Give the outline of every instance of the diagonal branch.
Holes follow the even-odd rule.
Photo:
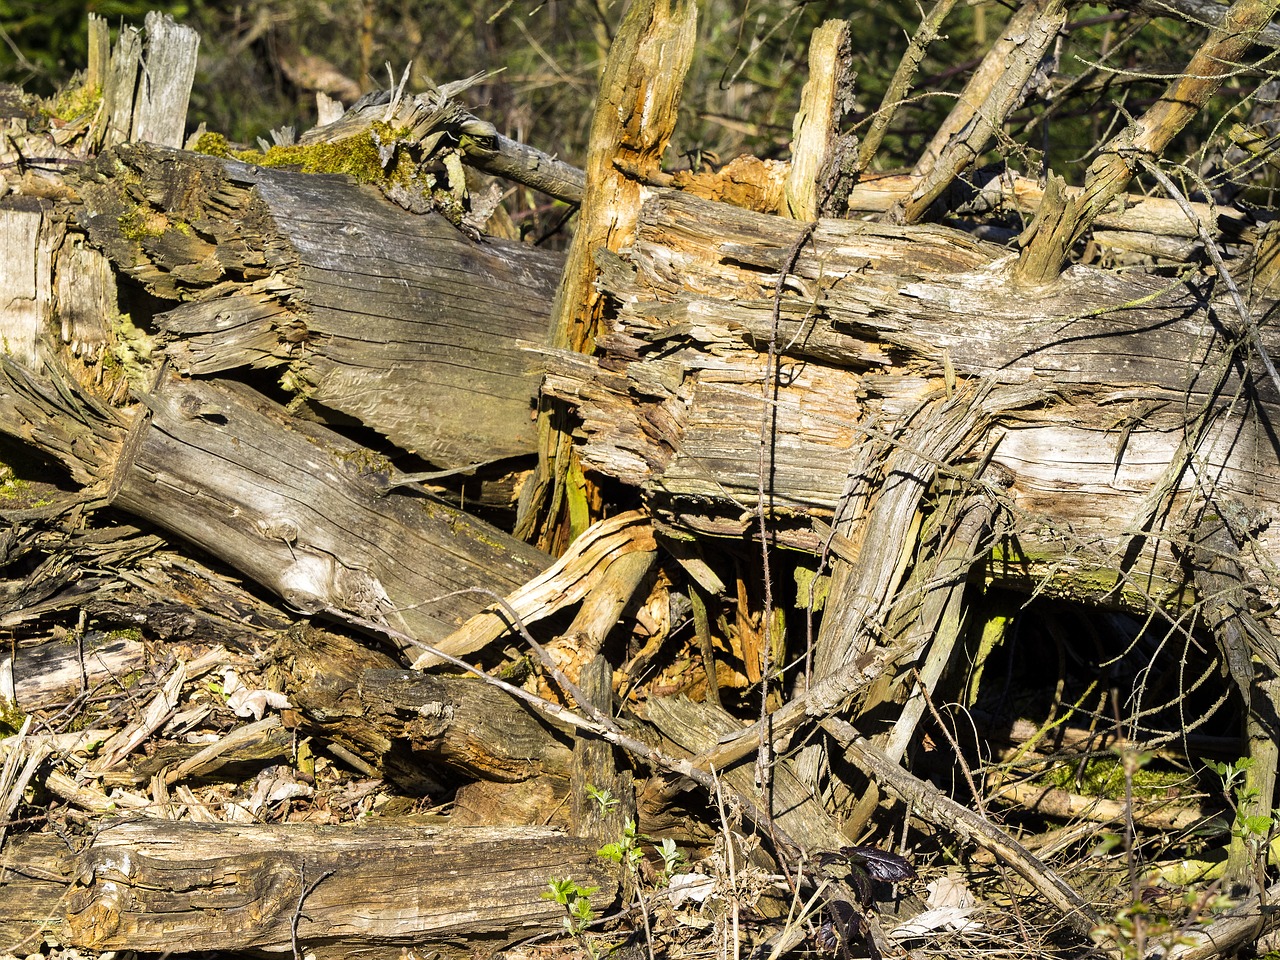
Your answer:
[[[1062,180],[1054,175],[1034,221],[1024,236],[1024,247],[1014,275],[1023,283],[1033,286],[1047,284],[1059,275],[1071,249],[1104,210],[1126,189],[1142,158],[1158,158],[1176,135],[1203,109],[1228,75],[1235,71],[1261,31],[1268,26],[1280,7],[1280,0],[1237,0],[1190,60],[1185,70],[1170,83],[1162,98],[1109,142],[1089,168],[1083,192],[1070,200],[1062,196]]]

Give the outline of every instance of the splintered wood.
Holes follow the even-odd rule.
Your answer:
[[[1010,138],[1024,105],[1051,94],[1063,37],[1092,28],[1058,0],[1026,0],[993,34],[939,130],[900,136],[925,55],[965,6],[937,0],[874,108],[857,101],[854,22],[830,21],[815,34],[790,157],[671,167],[684,77],[704,39],[691,1],[633,0],[604,62],[585,170],[505,138],[458,99],[492,74],[373,93],[273,152],[180,150],[198,37],[162,16],[118,35],[93,18],[83,94],[101,105],[67,121],[0,89],[0,454],[0,720],[0,954],[271,952],[303,957],[499,955],[525,960],[643,950],[661,957],[818,955],[1206,957],[1234,951],[1280,922],[1268,905],[1280,687],[1277,404],[1273,212],[1245,188],[1183,199],[1158,156],[1238,71],[1269,89],[1244,61],[1280,1],[1240,0],[1214,21],[1162,98],[1102,145],[1082,186],[1045,169],[976,168],[992,147],[1056,156]],[[567,253],[482,235],[504,194],[480,169],[580,206]],[[1241,125],[1232,138],[1265,165],[1275,132]],[[314,158],[355,154],[368,169],[309,174]],[[926,144],[906,164],[885,162],[891,139]]]

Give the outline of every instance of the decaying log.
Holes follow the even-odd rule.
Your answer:
[[[557,349],[591,353],[599,335],[606,301],[597,285],[597,252],[619,250],[633,238],[641,197],[641,183],[628,169],[644,174],[657,171],[675,127],[681,90],[696,45],[697,5],[686,0],[638,0],[630,6],[610,47],[593,113],[586,167],[586,183],[582,207],[552,308],[551,345]],[[588,490],[573,449],[569,411],[561,402],[544,396],[539,415],[538,466],[522,493],[516,533],[558,555],[599,513],[599,498]]]
[[[559,255],[497,240],[473,241],[440,214],[414,215],[342,177],[293,173],[131,143],[106,153],[73,184],[83,203],[75,217],[115,266],[157,296],[181,302],[156,318],[170,364],[197,377],[245,367],[281,369],[284,388],[314,414],[339,423],[355,419],[438,466],[454,468],[533,452],[538,374],[530,349],[544,344],[550,307],[561,262]]]
[[[473,678],[443,677],[391,669],[368,669],[353,679],[339,679],[321,673],[291,692],[291,699],[320,734],[337,740],[373,762],[380,775],[396,782],[398,772],[432,762],[464,775],[506,783],[520,782],[548,774],[567,784],[571,751],[562,731],[555,731],[511,695]]]
[[[846,509],[851,485],[878,487],[890,451],[925,451],[931,468],[961,480],[987,462],[1019,524],[998,548],[988,574],[1005,582],[1145,608],[1152,598],[1180,602],[1186,577],[1167,539],[1177,527],[1151,537],[1134,533],[1194,509],[1198,496],[1235,497],[1249,505],[1275,502],[1277,450],[1261,425],[1274,417],[1276,400],[1268,383],[1258,383],[1250,405],[1230,406],[1243,381],[1234,342],[1213,303],[1196,287],[1078,267],[1032,298],[1006,279],[1007,253],[942,227],[897,228],[822,220],[785,285],[776,337],[786,376],[772,407],[770,504],[782,541],[817,550],[823,539],[810,525]],[[576,403],[583,422],[582,456],[589,466],[647,489],[656,517],[699,532],[741,536],[757,499],[762,376],[779,268],[802,226],[660,190],[647,201],[628,261],[611,260],[603,284],[621,306],[600,360],[551,356],[547,389]],[[946,444],[917,420],[930,402],[948,398],[969,418]],[[1275,549],[1264,531],[1249,546],[1268,557]]]
[[[803,89],[800,108],[795,117],[792,144],[792,156],[784,187],[784,213],[796,220],[810,221],[820,214],[833,215],[827,208],[833,199],[840,209],[833,214],[842,213],[848,189],[837,185],[852,174],[856,137],[839,135],[840,122],[853,103],[853,75],[850,65],[850,29],[847,21],[831,20],[823,24],[812,37],[809,52],[809,77]]]
[[[547,566],[549,557],[455,508],[391,491],[394,472],[366,449],[320,426],[299,422],[259,393],[230,383],[209,383],[165,375],[143,399],[147,409],[128,427],[120,416],[81,397],[64,381],[60,392],[4,359],[0,409],[6,432],[27,438],[38,448],[63,460],[80,482],[106,484],[110,502],[191,541],[269,588],[296,610],[312,613],[332,608],[396,624],[402,631],[425,640],[443,637],[485,604],[468,589],[511,590]],[[67,410],[74,401],[84,405],[80,412]],[[66,428],[60,433],[48,428],[53,422]]]
[[[0,917],[6,917],[4,950],[49,928],[64,945],[96,950],[128,949],[185,952],[209,950],[303,950],[320,958],[381,955],[398,948],[432,950],[443,958],[469,957],[479,944],[496,949],[517,939],[562,928],[563,907],[540,897],[551,878],[566,877],[601,888],[600,899],[611,899],[618,886],[610,866],[595,855],[597,845],[547,828],[456,828],[368,823],[345,827],[239,825],[135,820],[106,825],[73,857],[56,837],[19,838],[4,850],[3,864],[19,881],[0,885]]]
[[[602,843],[616,842],[623,836],[627,824],[636,827],[636,798],[631,771],[619,767],[612,744],[591,736],[580,736],[574,742],[569,795],[570,819],[575,835],[593,837]],[[596,710],[606,715],[613,713],[612,668],[605,657],[596,655],[581,670],[580,688]]]
[[[101,90],[102,100],[86,139],[96,149],[136,139],[174,148],[182,146],[189,97],[196,70],[199,35],[192,27],[178,24],[170,15],[151,10],[145,18],[145,38],[135,26],[123,25],[108,64],[104,55],[108,42],[108,22],[90,13],[90,67],[85,84]]]
[[[1029,215],[1034,213],[1044,197],[1045,184],[1007,169],[985,169],[968,171],[961,179],[954,181],[936,203],[950,212],[965,215],[984,215],[1007,210]],[[1127,194],[1099,213],[1094,222],[1095,230],[1131,235],[1135,244],[1140,236],[1144,244],[1150,245],[1162,238],[1195,239],[1198,231],[1175,201],[1164,197]],[[850,211],[866,213],[885,213],[897,203],[903,203],[918,188],[919,176],[904,174],[866,174],[853,189],[848,201]],[[1196,203],[1191,206],[1201,220],[1233,240],[1248,239],[1255,230],[1248,213],[1236,207]],[[1064,195],[1069,199],[1078,198],[1082,188],[1067,186]]]

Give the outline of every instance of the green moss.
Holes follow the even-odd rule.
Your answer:
[[[41,112],[52,118],[69,123],[96,113],[102,101],[102,92],[99,87],[80,84],[73,84],[61,90],[41,108]]]
[[[194,146],[195,152],[221,158],[230,158],[232,153],[226,137],[221,133],[204,132],[197,140]]]
[[[143,384],[149,379],[152,367],[152,358],[157,348],[155,340],[144,331],[134,325],[129,314],[121,314],[113,321],[112,326],[115,342],[110,355],[113,361],[112,368],[121,370],[129,381]]]
[[[1118,568],[1100,565],[1095,562],[1099,554],[1074,553],[1068,550],[1054,551],[1050,548],[1036,552],[1026,551],[1016,542],[1007,539],[997,543],[992,551],[987,570],[987,579],[1006,586],[1029,586],[1041,594],[1088,602],[1103,602],[1109,605],[1138,610],[1148,610],[1153,603],[1175,611],[1193,601],[1186,584],[1158,577],[1149,571],[1145,578],[1131,574],[1122,578]]]
[[[12,500],[25,499],[30,495],[31,485],[28,481],[16,477],[6,467],[4,476],[0,480],[0,500]]]
[[[158,211],[145,209],[141,207],[134,207],[117,218],[121,236],[128,240],[137,241],[162,235],[170,224],[168,218]]]
[[[1055,767],[1044,776],[1046,782],[1061,789],[1091,797],[1099,797],[1121,801],[1125,800],[1125,777],[1123,761],[1116,757],[1100,757],[1086,761],[1082,770],[1077,764],[1066,764]],[[1136,799],[1159,800],[1167,799],[1171,791],[1185,785],[1185,774],[1150,769],[1143,766],[1134,771],[1132,779],[1132,796]]]
[[[6,698],[0,697],[0,737],[5,737],[17,734],[21,729],[27,715],[14,703]]]
[[[375,123],[368,132],[333,142],[304,145],[273,146],[264,153],[256,150],[232,151],[231,156],[242,161],[266,167],[281,168],[295,168],[305,173],[328,174],[344,174],[361,183],[384,185],[398,184],[407,185],[418,176],[419,171],[408,150],[395,149],[391,162],[385,167],[379,152],[379,144],[392,144],[404,132],[394,130],[387,125]]]
[[[391,461],[385,456],[371,450],[361,448],[348,451],[338,451],[333,454],[338,462],[356,467],[361,473],[380,473],[389,474],[393,467]]]

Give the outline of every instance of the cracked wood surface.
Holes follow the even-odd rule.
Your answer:
[[[769,476],[774,514],[783,520],[783,541],[815,550],[822,544],[809,522],[836,517],[861,476],[884,478],[884,457],[860,463],[869,443],[927,450],[918,415],[931,402],[983,384],[979,421],[934,466],[961,476],[986,460],[1006,478],[1015,535],[1002,538],[990,573],[1000,579],[1084,598],[1144,606],[1150,597],[1178,602],[1186,583],[1170,544],[1202,496],[1229,497],[1262,511],[1280,495],[1277,446],[1268,429],[1277,400],[1269,383],[1247,376],[1240,349],[1207,289],[1198,284],[1077,267],[1033,295],[1009,281],[1010,253],[945,227],[901,227],[822,220],[784,285],[778,329],[781,360]],[[646,489],[658,518],[702,532],[741,536],[757,501],[760,426],[765,404],[760,394],[777,272],[802,225],[658,189],[650,194],[628,257],[604,259],[603,285],[620,307],[597,358],[551,355],[546,389],[578,404],[584,463]],[[1278,549],[1264,529],[1251,544],[1261,567],[1270,566]]]
[[[169,361],[194,376],[214,376],[240,367],[278,369],[284,388],[320,418],[339,423],[357,419],[401,447],[441,466],[456,467],[531,453],[535,447],[536,361],[530,350],[544,343],[561,256],[498,240],[473,241],[439,214],[413,215],[343,177],[294,173],[132,143],[104,154],[76,185],[83,202],[76,219],[119,270],[175,306],[156,317]]]

